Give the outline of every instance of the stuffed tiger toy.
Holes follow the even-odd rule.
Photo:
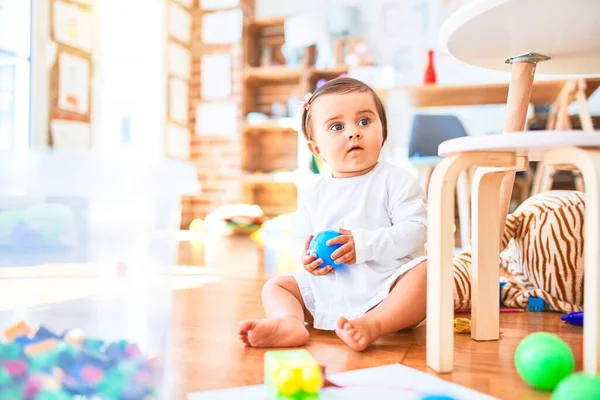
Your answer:
[[[544,299],[548,310],[566,313],[576,311],[582,311],[583,297],[584,266],[583,262],[585,194],[577,191],[549,191],[535,195],[524,202],[512,213],[508,215],[503,234],[499,264],[501,271],[501,281],[506,282],[501,291],[502,302],[505,306],[521,308],[527,307],[529,297],[533,296]],[[470,249],[466,249],[453,258],[454,294],[454,306],[456,310],[471,308],[471,291],[470,276],[471,254]]]

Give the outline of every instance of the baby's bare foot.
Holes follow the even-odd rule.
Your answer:
[[[253,347],[292,347],[304,345],[309,340],[309,333],[305,326],[303,321],[292,317],[281,317],[279,318],[253,319],[241,321],[238,327],[238,334],[240,339],[246,346]]]
[[[377,333],[376,324],[374,320],[367,314],[360,318],[350,321],[343,317],[339,318],[335,332],[339,338],[343,340],[349,347],[357,351],[361,351],[366,349],[371,344],[380,336]]]

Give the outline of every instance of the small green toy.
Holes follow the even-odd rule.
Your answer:
[[[275,351],[269,351],[265,353],[264,360],[264,364],[265,370],[264,375],[267,398],[273,400],[282,400],[286,399],[303,400],[312,400],[320,398],[318,394],[324,384],[324,379],[322,370],[320,366],[307,350],[301,349],[299,350]]]
[[[596,377],[590,376],[584,373],[575,373],[562,380],[558,385],[552,395],[551,400],[587,400],[600,399],[600,377]]]
[[[517,371],[523,380],[531,386],[540,390],[550,391],[556,387],[561,380],[571,374],[574,370],[574,356],[569,346],[561,339],[556,335],[544,332],[538,332],[529,335],[521,341],[517,347],[514,357],[514,360]]]

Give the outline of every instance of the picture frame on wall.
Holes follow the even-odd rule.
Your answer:
[[[90,60],[68,52],[63,51],[59,52],[57,61],[58,67],[58,97],[57,104],[60,109],[89,117],[90,109],[90,88],[91,84],[90,75]]]
[[[52,38],[55,42],[86,52],[90,52],[92,47],[92,11],[78,5],[59,0],[54,0],[52,4]]]
[[[168,31],[170,36],[185,44],[189,43],[191,39],[192,21],[191,15],[189,11],[177,3],[170,3],[168,11]]]

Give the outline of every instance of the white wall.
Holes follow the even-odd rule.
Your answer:
[[[364,34],[378,63],[392,65],[400,71],[406,84],[420,84],[424,73],[428,48],[439,49],[437,38],[439,28],[447,17],[460,6],[475,0],[319,0],[256,0],[256,13],[258,17],[286,16],[303,11],[322,11],[340,4],[355,4],[360,5],[365,28]],[[507,73],[490,71],[464,65],[447,56],[437,55],[436,62],[438,84],[464,84],[506,82],[509,77]],[[454,107],[419,110],[419,112],[452,113],[458,115],[463,122],[469,134],[478,135],[501,130],[504,117],[504,106],[480,106],[476,107]],[[410,111],[399,100],[391,98],[388,104],[388,111],[395,146],[402,148],[407,142],[407,125],[410,121]],[[592,98],[591,111],[600,113],[600,94],[596,93]]]

